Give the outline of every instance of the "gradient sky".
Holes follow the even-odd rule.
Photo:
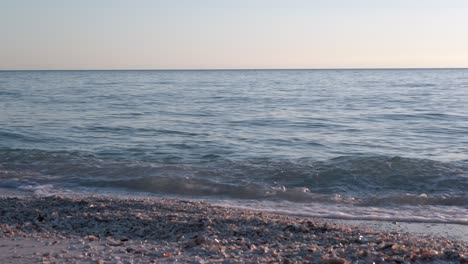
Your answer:
[[[0,70],[29,69],[194,69],[217,68],[360,68],[425,67],[468,67],[468,0],[125,0],[0,0]]]

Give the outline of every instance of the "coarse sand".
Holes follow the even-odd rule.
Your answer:
[[[347,224],[325,219],[311,219],[243,209],[215,206],[199,201],[189,201],[170,199],[116,197],[90,195],[79,197],[57,196],[40,197],[3,195],[0,199],[0,263],[198,263],[423,263],[468,263],[468,247],[466,241],[441,237],[430,237],[389,230],[373,229],[358,223]]]

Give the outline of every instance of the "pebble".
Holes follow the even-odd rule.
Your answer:
[[[53,247],[59,247],[57,254],[45,253],[37,255],[43,262],[72,263],[157,263],[161,262],[200,263],[301,263],[305,262],[337,264],[382,262],[419,263],[430,261],[437,263],[463,263],[467,261],[468,252],[466,243],[439,238],[427,238],[398,233],[385,233],[369,230],[362,230],[309,219],[230,208],[225,208],[210,206],[206,203],[165,199],[135,199],[97,197],[61,197],[11,198],[0,198],[0,207],[2,211],[0,221],[0,237],[18,240],[25,239],[33,239]]]

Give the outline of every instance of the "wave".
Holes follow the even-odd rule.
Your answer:
[[[11,185],[12,181],[31,183],[76,186],[98,186],[104,188],[123,188],[135,191],[170,194],[200,196],[225,196],[244,199],[281,199],[301,202],[312,201],[333,201],[338,195],[353,203],[390,203],[451,204],[458,205],[468,203],[466,199],[468,187],[468,161],[442,162],[432,160],[382,156],[344,156],[322,161],[305,158],[293,160],[277,160],[256,158],[245,160],[226,160],[219,157],[213,158],[208,157],[195,162],[181,160],[177,163],[168,163],[163,160],[159,161],[112,160],[103,158],[89,152],[46,151],[38,150],[4,149],[0,151],[0,185]],[[426,198],[420,194],[431,195]]]
[[[299,203],[331,203],[346,204],[354,206],[375,206],[398,205],[430,205],[453,206],[466,206],[468,203],[468,195],[460,193],[458,194],[449,194],[435,195],[423,193],[424,194],[411,194],[407,193],[393,194],[380,193],[378,194],[368,194],[364,196],[360,193],[348,194],[344,195],[331,193],[327,194],[315,193],[306,187],[287,187],[279,185],[275,186],[272,185],[268,186],[259,184],[251,183],[238,184],[218,182],[204,179],[184,178],[175,179],[171,177],[143,177],[135,179],[130,178],[126,179],[113,180],[90,181],[80,184],[83,186],[97,188],[118,188],[118,189],[152,193],[183,196],[196,197],[235,199],[244,199],[282,201],[287,201]]]
[[[4,130],[2,132],[0,129],[0,139],[3,140],[19,140],[31,142],[35,142],[36,139],[32,137],[25,135],[21,133],[8,131]]]
[[[21,96],[21,93],[19,92],[4,91],[0,91],[0,96],[4,96],[19,97]],[[0,83],[1,85],[1,81]]]
[[[132,134],[130,135],[138,134],[161,135],[167,135],[186,136],[190,137],[204,135],[208,134],[195,133],[183,131],[164,129],[160,129],[148,128],[142,127],[138,128],[127,126],[112,126],[97,125],[93,126],[74,126],[70,128],[78,131],[89,132],[97,132],[112,133],[125,135]],[[142,114],[136,113],[130,113],[127,115],[140,115]]]
[[[396,83],[398,84],[393,84],[390,86],[394,87],[398,87],[415,88],[434,87],[437,85],[430,83]]]
[[[52,151],[17,149],[0,149],[0,188],[11,188],[40,195],[63,194],[80,192],[159,196],[189,199],[203,199],[216,204],[247,207],[254,209],[328,218],[420,222],[436,222],[468,225],[468,161],[445,162],[423,159],[381,156],[346,156],[325,160],[315,160],[307,158],[288,160],[257,158],[238,160],[227,160],[220,157],[203,159],[196,162],[181,159],[175,163],[159,161],[116,160],[102,157],[95,153],[76,151]]]

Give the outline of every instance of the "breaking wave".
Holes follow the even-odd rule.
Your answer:
[[[398,157],[376,156],[345,156],[327,160],[296,159],[292,160],[253,159],[245,160],[222,160],[218,159],[205,162],[172,164],[157,162],[127,161],[100,159],[93,155],[85,152],[52,152],[36,150],[2,150],[0,154],[0,186],[18,188],[22,186],[29,186],[50,184],[67,188],[86,187],[112,188],[161,194],[189,196],[226,197],[237,199],[263,199],[284,200],[303,203],[312,202],[336,202],[363,205],[381,205],[390,204],[463,206],[468,203],[468,165],[467,161],[448,162]]]

